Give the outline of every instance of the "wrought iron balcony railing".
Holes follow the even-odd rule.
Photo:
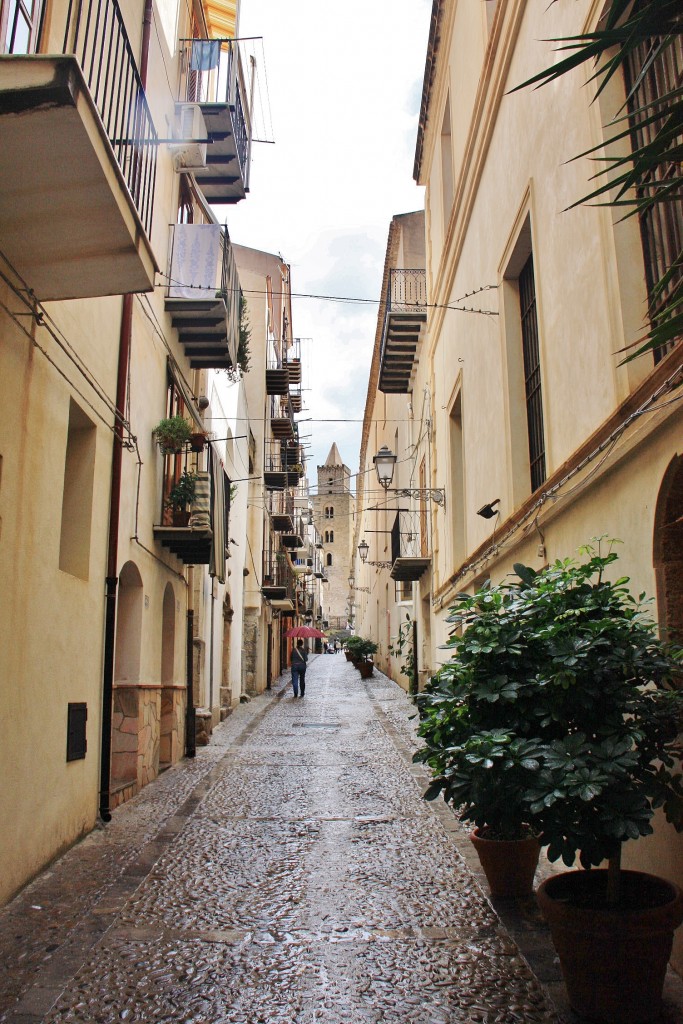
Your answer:
[[[427,534],[428,524],[426,511],[398,510],[391,532],[391,558],[392,562],[391,577],[396,580],[418,580],[431,563]]]
[[[380,370],[379,389],[385,392],[404,393],[408,391],[417,348],[423,326],[427,319],[426,269],[404,269],[394,268],[389,271],[386,299],[386,308],[380,356]]]
[[[134,55],[117,0],[69,0],[63,52],[77,57],[131,195],[147,234],[150,235],[154,200],[158,139]]]
[[[227,229],[213,224],[173,224],[170,257],[170,283],[167,289],[165,307],[172,315],[172,325],[178,329],[181,342],[193,368],[221,368],[230,369],[236,367],[239,336],[239,317],[241,290],[235,259]]]
[[[233,203],[239,201],[249,190],[249,173],[251,128],[249,102],[250,88],[247,83],[237,41],[233,39],[186,39],[181,42],[184,77],[180,95],[181,102],[197,103],[201,106],[211,142],[207,149],[206,168],[196,172],[195,178],[209,200],[218,203]]]

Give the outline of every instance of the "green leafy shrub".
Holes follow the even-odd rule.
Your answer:
[[[572,864],[577,852],[584,867],[619,858],[622,842],[650,833],[654,810],[661,806],[677,830],[683,830],[683,787],[674,763],[680,754],[681,692],[673,686],[682,653],[659,640],[655,623],[645,614],[645,594],[636,599],[627,591],[628,578],[606,581],[603,570],[618,558],[612,551],[603,556],[598,548],[586,547],[584,561],[559,560],[541,572],[516,564],[517,579],[461,597],[449,620],[464,631],[451,635],[452,658],[433,678],[417,700],[421,721],[418,732],[426,742],[414,759],[428,764],[434,777],[425,797],[433,799],[440,793],[459,810],[462,818],[500,838],[515,838],[529,830],[537,834],[550,859]]]

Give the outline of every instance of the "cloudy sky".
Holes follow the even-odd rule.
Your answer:
[[[378,306],[307,298],[302,295],[323,295],[378,300],[386,241],[391,216],[423,208],[425,194],[411,179],[432,0],[347,0],[341,5],[322,0],[242,0],[240,36],[263,36],[263,60],[259,62],[259,88],[264,101],[257,111],[257,132],[275,141],[253,145],[250,195],[227,214],[231,238],[236,243],[282,255],[292,268],[292,291],[301,295],[293,301],[294,336],[309,340],[303,345],[306,409],[299,418],[308,453],[308,476],[312,486],[316,481],[316,466],[323,463],[334,440],[351,472],[357,471],[361,424],[321,420],[362,420]],[[270,116],[264,99],[269,96]],[[254,51],[260,59],[260,42]]]

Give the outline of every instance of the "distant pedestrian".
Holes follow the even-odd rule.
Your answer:
[[[304,647],[303,639],[299,639],[295,648],[293,648],[291,656],[291,669],[293,693],[295,698],[300,694],[303,698],[305,691],[305,676],[307,664],[307,652]]]
[[[335,653],[339,653],[341,649],[341,644],[338,638],[337,640],[336,638],[334,646]]]

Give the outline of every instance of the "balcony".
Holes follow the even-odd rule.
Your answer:
[[[0,55],[0,215],[3,254],[41,301],[152,291],[157,267],[149,239],[153,209],[158,140],[117,0],[99,0],[96,6],[85,1],[78,12],[69,6],[63,55]]]
[[[161,524],[153,526],[155,538],[185,564],[210,564],[214,536],[212,525],[214,510],[210,498],[211,490],[208,472],[197,472],[188,465],[188,452],[176,456],[170,455],[165,457],[165,467]],[[182,467],[196,475],[196,495],[192,504],[174,510],[169,507],[167,500],[172,487],[178,481]],[[225,515],[225,508],[219,514]]]
[[[239,314],[241,290],[233,253],[227,230],[213,224],[175,224],[172,229],[169,283],[165,301],[165,310],[171,314],[173,328],[177,329],[191,367],[196,369],[217,368],[230,369],[236,367],[239,336]]]
[[[294,611],[294,606],[295,589],[292,574],[287,565],[286,557],[283,553],[266,552],[264,554],[262,592],[263,597],[275,608],[285,611]]]
[[[249,190],[249,174],[251,135],[251,123],[248,97],[251,91],[245,79],[244,70],[237,43],[232,39],[191,39],[181,41],[183,76],[180,98],[182,102],[199,104],[207,131],[206,162],[205,167],[193,168],[192,172],[208,203],[217,205],[237,203],[244,198]]]
[[[300,512],[295,511],[292,517],[292,522],[291,527],[282,531],[281,541],[284,548],[290,550],[301,549],[304,545],[304,538],[306,534],[306,530]]]
[[[291,533],[294,525],[294,500],[292,496],[284,492],[272,492],[270,496],[269,508],[271,527],[274,532],[279,533]]]
[[[263,476],[266,489],[283,491],[289,483],[289,476],[281,442],[277,441],[266,441],[264,449],[264,463]]]
[[[289,372],[287,366],[281,363],[271,362],[266,369],[266,395],[286,396],[289,392]]]
[[[270,401],[270,421],[271,431],[274,437],[283,441],[289,441],[295,439],[295,432],[294,413],[289,395],[286,399],[276,396],[271,396]]]
[[[379,390],[385,393],[409,393],[417,348],[426,325],[427,313],[426,269],[390,269],[380,356]]]
[[[392,567],[390,573],[392,579],[399,581],[415,581],[420,579],[431,563],[426,539],[427,527],[426,512],[407,510],[399,510],[391,530],[391,553]]]

